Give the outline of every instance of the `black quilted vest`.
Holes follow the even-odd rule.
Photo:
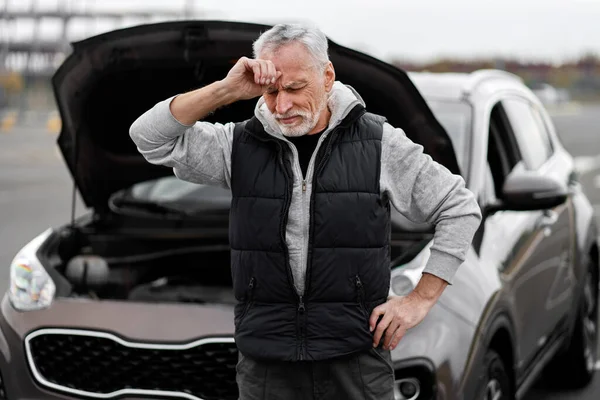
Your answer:
[[[231,164],[232,200],[230,218],[231,265],[234,289],[238,303],[235,308],[235,338],[238,349],[244,354],[255,358],[290,361],[326,359],[371,348],[373,334],[369,331],[368,319],[373,308],[387,300],[390,280],[390,203],[380,195],[381,142],[384,118],[366,112],[362,106],[356,106],[344,120],[324,140],[317,154],[311,199],[308,263],[304,296],[300,297],[294,288],[285,235],[293,183],[292,168],[288,160],[289,147],[285,142],[266,133],[262,125],[255,117],[235,127]]]

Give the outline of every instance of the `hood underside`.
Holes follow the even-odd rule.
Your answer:
[[[158,102],[173,95],[198,88],[223,78],[239,57],[252,55],[252,42],[269,27],[264,25],[217,21],[179,21],[147,25],[109,32],[73,44],[73,51],[53,77],[54,92],[62,120],[62,130],[58,139],[59,146],[72,175],[86,205],[98,211],[106,210],[108,197],[118,190],[139,182],[173,174],[171,169],[149,164],[138,152],[129,135],[129,128],[135,119]],[[330,42],[329,47],[330,58],[336,70],[336,79],[353,87],[365,101],[368,111],[385,116],[392,125],[403,129],[409,138],[424,146],[424,151],[455,173],[459,173],[458,163],[449,138],[405,72],[388,64],[363,54]],[[212,122],[242,121],[252,117],[256,99],[236,103],[218,110],[205,120]]]

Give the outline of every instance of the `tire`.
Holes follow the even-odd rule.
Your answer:
[[[577,316],[571,340],[566,351],[560,354],[552,360],[546,369],[546,382],[549,387],[564,389],[579,389],[589,385],[594,375],[597,360],[596,351],[598,340],[598,281],[594,270],[596,265],[589,259],[580,303],[577,310]]]
[[[511,384],[511,380],[501,357],[495,351],[490,349],[486,353],[484,359],[484,370],[485,372],[482,377],[481,384],[476,400],[512,400]]]

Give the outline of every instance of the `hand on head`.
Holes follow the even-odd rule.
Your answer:
[[[260,96],[265,92],[268,85],[272,85],[278,80],[282,73],[276,70],[275,65],[270,60],[252,59],[245,57],[241,57],[227,75],[225,79],[232,88],[237,91],[237,96],[240,100],[251,99]]]

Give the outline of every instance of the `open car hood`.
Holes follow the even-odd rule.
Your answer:
[[[138,152],[129,135],[129,128],[135,119],[158,102],[173,95],[200,87],[223,78],[239,57],[252,55],[252,42],[270,26],[246,23],[215,21],[179,21],[145,25],[105,33],[73,44],[73,51],[53,76],[53,87],[62,122],[62,130],[58,139],[60,149],[86,205],[100,211],[107,209],[107,200],[112,193],[136,183],[172,174],[172,169],[149,164]],[[459,173],[458,164],[450,139],[429,108],[423,98],[404,71],[364,54],[329,42],[330,58],[336,69],[336,79],[355,88],[364,100],[369,111],[386,117],[392,125],[404,129],[408,137],[424,146],[424,151],[455,173]],[[213,122],[241,121],[251,117],[256,103],[254,99],[236,103],[219,110],[206,119]]]

